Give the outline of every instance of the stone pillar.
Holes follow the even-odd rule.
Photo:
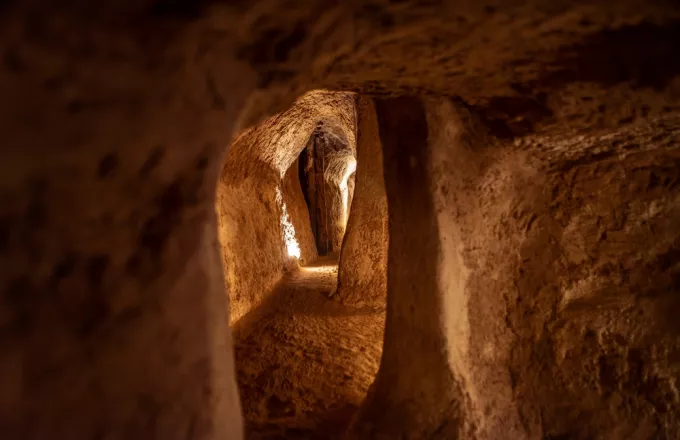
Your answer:
[[[328,152],[332,151],[332,147],[326,144],[330,142],[320,133],[314,133],[306,147],[306,157],[307,163],[305,167],[307,198],[309,204],[311,225],[319,255],[325,255],[339,251],[344,230],[341,226],[343,213],[342,200],[342,194],[337,182],[329,179],[328,168],[330,164]]]
[[[388,225],[387,199],[383,174],[383,155],[374,103],[371,98],[360,96],[357,103],[358,122],[357,145],[357,163],[355,193],[352,199],[349,218],[341,252],[338,276],[338,298],[344,303],[350,305],[384,308],[386,304]]]
[[[383,439],[457,438],[460,401],[462,397],[458,385],[454,382],[447,357],[447,340],[441,320],[442,311],[442,299],[437,283],[437,268],[441,257],[436,213],[432,198],[428,148],[428,128],[424,106],[420,100],[411,98],[376,100],[376,112],[383,149],[385,181],[389,216],[389,240],[387,278],[387,309],[384,348],[379,371],[367,398],[356,419],[351,431],[352,438],[376,438]]]

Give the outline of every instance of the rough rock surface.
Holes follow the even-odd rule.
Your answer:
[[[234,162],[246,167],[253,165],[251,158],[256,157],[278,171],[283,175],[298,157],[319,124],[323,125],[323,130],[352,148],[356,145],[355,134],[355,97],[354,93],[331,92],[320,90],[315,90],[306,93],[295,101],[290,108],[267,119],[258,125],[247,129],[238,134],[229,153],[229,158]]]
[[[386,158],[386,183],[390,213],[390,240],[388,274],[388,310],[383,358],[375,384],[353,429],[357,436],[392,436],[403,432],[410,438],[433,436],[487,439],[508,438],[673,438],[678,436],[677,356],[680,346],[674,314],[680,305],[675,292],[678,273],[678,211],[679,122],[677,118],[655,119],[642,124],[630,124],[621,131],[604,130],[585,136],[565,133],[554,138],[533,137],[512,143],[486,143],[475,114],[449,100],[427,102],[426,107],[405,99],[378,101],[378,117]],[[400,210],[418,209],[420,221]],[[398,425],[387,414],[400,414]],[[438,292],[424,297],[423,288]]]
[[[676,438],[680,433],[676,415],[680,404],[677,388],[680,341],[671,310],[678,310],[677,283],[679,272],[677,253],[680,237],[677,175],[680,167],[679,119],[661,118],[581,135],[569,134],[530,137],[518,142],[489,144],[465,128],[475,124],[466,110],[445,101],[429,103],[431,180],[442,243],[439,282],[444,302],[444,322],[447,329],[450,361],[455,378],[465,392],[465,416],[477,438],[580,438],[627,439]]]
[[[299,176],[298,164],[296,160],[290,167],[286,173],[283,180],[282,192],[287,205],[287,211],[291,223],[295,229],[295,237],[300,247],[301,253],[301,257],[298,262],[303,265],[314,261],[317,257],[317,251],[311,229],[309,209],[304,199]]]
[[[384,309],[386,304],[388,229],[388,215],[383,173],[383,162],[382,151],[374,105],[370,98],[360,97],[357,103],[357,168],[355,182],[355,196],[352,201],[350,214],[340,256],[338,280],[337,298],[346,305],[367,306]]]
[[[323,257],[314,263],[286,276],[262,305],[248,315],[234,327],[234,340],[238,379],[246,424],[247,437],[253,439],[341,438],[349,420],[362,402],[378,368],[382,345],[384,313],[363,309],[345,307],[327,298],[337,281],[337,258]]]
[[[428,126],[424,107],[418,99],[410,98],[376,100],[376,113],[384,157],[384,171],[389,217],[389,236],[387,278],[387,307],[383,353],[378,374],[366,400],[352,427],[352,438],[457,438],[463,426],[462,404],[464,395],[452,376],[447,357],[447,342],[444,328],[439,318],[443,310],[442,294],[437,290],[437,271],[439,243],[434,205],[428,188]]]
[[[294,267],[297,263],[287,250],[282,230],[282,216],[289,221],[294,231],[293,239],[300,252],[299,258],[303,261],[313,261],[317,254],[310,228],[309,215],[299,182],[297,158],[319,122],[327,129],[349,142],[354,142],[354,96],[346,93],[330,93],[318,91],[309,93],[300,98],[291,109],[270,118],[240,134],[235,140],[226,157],[218,186],[217,208],[226,284],[229,288],[231,321],[235,322],[268,295],[287,269]]]
[[[473,114],[474,152],[469,162],[457,156],[431,204],[423,213],[399,204],[399,189],[387,190],[391,225],[401,228],[389,240],[403,243],[389,257],[419,280],[417,298],[408,295],[409,280],[388,267],[387,333],[381,373],[363,415],[380,399],[391,409],[399,426],[389,427],[378,411],[365,425],[403,435],[452,427],[459,415],[469,438],[491,436],[503,429],[503,438],[677,438],[677,243],[675,119],[680,108],[679,7],[665,0],[551,1],[414,1],[327,2],[267,0],[261,2],[74,0],[67,2],[17,0],[0,5],[0,130],[3,134],[0,189],[0,430],[6,438],[133,439],[240,438],[241,417],[235,381],[214,204],[222,162],[232,136],[287,108],[308,90],[321,88],[379,94],[455,98],[457,111]],[[439,410],[455,397],[449,416],[416,407],[409,399],[425,392]],[[410,364],[397,349],[412,346],[423,354],[423,365]],[[427,199],[434,184],[429,165],[415,182],[431,184],[417,194]],[[413,222],[428,230],[426,239],[402,233]],[[440,279],[448,271],[467,277],[462,281]],[[460,241],[439,242],[460,229]],[[418,379],[402,389],[403,376]],[[448,359],[452,380],[440,366]],[[493,375],[504,362],[510,370]],[[429,131],[446,135],[430,122]]]
[[[122,13],[122,4],[77,2],[66,3],[5,1],[0,8],[0,85],[3,143],[0,162],[0,430],[5,439],[135,439],[238,438],[242,424],[235,380],[214,209],[216,184],[225,148],[229,144],[234,124],[253,84],[251,70],[235,58],[233,41],[225,40],[213,46],[222,56],[196,55],[197,42],[191,43],[155,18],[141,14],[142,2]],[[218,96],[229,90],[229,105]]]
[[[351,195],[348,183],[350,175],[356,167],[356,147],[354,143],[354,131],[352,127],[353,136],[348,140],[342,133],[340,137],[327,129],[325,125],[319,124],[310,139],[301,155],[303,165],[301,178],[305,181],[306,198],[310,212],[312,230],[316,241],[317,249],[320,255],[339,252],[345,231],[350,196],[353,196],[353,187]],[[350,108],[354,111],[354,105]]]
[[[219,218],[220,241],[225,275],[225,282],[229,290],[230,302],[230,320],[235,322],[256,305],[269,293],[282,276],[287,262],[292,260],[287,254],[280,221],[282,214],[282,206],[277,201],[277,187],[280,191],[281,178],[276,171],[262,165],[262,170],[235,182],[227,182],[222,178],[218,187],[217,210]],[[238,171],[227,165],[223,173],[223,177],[233,171],[233,175],[237,175]]]

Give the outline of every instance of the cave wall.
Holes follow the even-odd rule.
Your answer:
[[[258,144],[252,145],[252,137],[244,136],[234,145],[227,156],[218,187],[217,209],[219,220],[219,232],[226,283],[229,289],[230,303],[230,322],[234,323],[259,304],[270,294],[285,272],[296,268],[298,264],[297,257],[289,256],[282,228],[282,219],[285,204],[287,217],[294,229],[296,242],[300,250],[300,260],[313,261],[317,256],[308,216],[297,173],[297,162],[293,163],[282,179],[280,172],[258,158]],[[231,156],[231,151],[237,152],[243,149],[253,152],[249,162],[240,162]]]
[[[428,183],[430,179],[428,164],[428,127],[424,105],[414,98],[376,99],[376,116],[383,153],[385,187],[387,199],[389,234],[387,276],[387,305],[383,351],[379,371],[364,403],[352,426],[352,438],[457,438],[462,417],[460,405],[464,398],[459,385],[452,377],[446,356],[447,340],[441,320],[443,305],[437,287],[437,264],[439,260],[439,237],[437,233],[436,214]]]
[[[311,224],[319,254],[324,255],[340,252],[346,227],[346,215],[342,187],[345,172],[349,169],[349,162],[356,163],[356,145],[344,136],[340,137],[332,132],[324,131],[324,126],[319,126],[306,145],[304,159],[305,159],[304,174],[306,180],[307,198],[309,205]],[[349,182],[344,182],[347,186],[349,207]]]
[[[227,307],[214,212],[215,190],[222,158],[241,110],[254,86],[252,69],[232,56],[221,42],[197,57],[197,42],[182,40],[176,30],[148,17],[137,22],[141,27],[114,24],[123,15],[125,24],[135,20],[108,3],[89,10],[86,5],[15,2],[1,7],[0,114],[3,140],[0,180],[0,428],[3,439],[133,439],[240,438],[242,424],[226,315]],[[157,52],[139,42],[140,33],[155,36]],[[209,88],[204,87],[206,72],[220,71]],[[219,59],[210,57],[211,50],[226,50]],[[219,100],[228,89],[229,101]],[[92,13],[81,14],[83,5]]]
[[[222,248],[222,260],[225,271],[225,282],[229,289],[230,303],[230,320],[233,324],[264,299],[283,275],[286,264],[289,260],[282,235],[280,220],[282,213],[281,205],[277,201],[276,187],[280,187],[281,180],[277,171],[272,169],[265,164],[260,164],[260,169],[245,177],[240,171],[237,163],[232,163],[228,156],[218,188],[217,205],[220,244]]]
[[[326,255],[333,251],[334,245],[333,236],[334,232],[331,219],[334,206],[334,186],[326,180],[325,166],[327,162],[325,141],[322,136],[315,132],[307,143],[305,156],[306,162],[305,171],[308,205],[312,231],[319,255]]]
[[[242,131],[237,135],[226,156],[218,185],[216,208],[218,213],[225,279],[229,288],[230,304],[230,321],[234,323],[269,295],[286,271],[295,269],[300,262],[311,262],[318,257],[311,229],[309,211],[303,195],[298,173],[299,166],[297,159],[319,123],[349,143],[354,141],[354,94],[313,91],[302,96],[288,109],[267,119],[260,124]],[[294,238],[300,249],[300,260],[289,255],[282,232],[282,216],[289,220],[294,230]],[[327,186],[325,178],[321,175],[319,181]]]
[[[680,305],[677,295],[679,230],[676,226],[680,217],[677,178],[680,156],[677,118],[659,119],[578,135],[556,134],[491,145],[478,135],[468,110],[445,101],[428,103],[433,194],[438,215],[442,260],[438,268],[452,372],[467,392],[466,412],[480,439],[512,434],[515,438],[675,438],[680,432],[676,414],[680,403],[674,387],[678,377],[679,328],[670,316]]]
[[[343,192],[342,188],[338,185],[333,185],[333,206],[331,219],[333,246],[333,250],[336,254],[340,253],[346,230],[346,219],[344,203]]]
[[[343,226],[345,226],[345,232],[346,234],[347,224],[349,221],[349,216],[353,202],[354,197],[354,193],[356,186],[356,171],[349,176],[347,181],[348,193],[348,199],[346,215],[347,217],[347,223]]]
[[[242,138],[250,138],[249,145],[256,149],[255,153],[249,148],[242,148],[230,153],[236,162],[248,162],[250,157],[254,154],[283,175],[298,157],[317,127],[321,125],[326,133],[332,133],[334,137],[341,138],[350,147],[355,145],[355,94],[348,92],[335,92],[324,90],[304,90],[290,102],[284,101],[288,107],[275,112],[269,111],[274,114],[254,125],[248,125],[237,134],[234,145]],[[250,103],[243,110],[242,117],[246,118],[257,107],[259,94],[253,92]],[[241,125],[245,122],[240,120]]]
[[[333,253],[338,254],[341,248],[345,230],[344,223],[344,216],[342,192],[337,182],[326,180],[323,184],[326,198],[328,202],[325,211],[318,212],[320,216],[325,218],[320,227],[325,228],[328,240],[328,253]]]
[[[680,165],[680,119],[666,118],[578,135],[566,133],[522,138],[509,143],[488,137],[477,115],[464,106],[449,100],[418,100],[401,99],[376,102],[384,153],[390,232],[386,334],[382,363],[375,383],[353,427],[356,438],[374,434],[420,438],[437,433],[447,438],[604,438],[674,438],[679,434],[677,384],[680,328],[673,317],[680,304],[677,294],[680,207],[677,176]],[[380,414],[398,414],[396,420]]]
[[[337,296],[344,304],[384,308],[386,303],[388,231],[388,222],[387,201],[384,182],[382,149],[373,100],[368,97],[360,96],[357,101],[357,167],[351,201],[349,217],[340,255]]]
[[[673,2],[624,0],[565,2],[460,1],[455,4],[408,1],[376,4],[263,1],[255,5],[206,2],[123,1],[119,0],[54,2],[5,1],[0,9],[2,61],[0,68],[3,157],[0,178],[0,337],[0,431],[8,438],[241,438],[241,418],[235,382],[214,209],[216,184],[230,139],[289,106],[308,89],[325,88],[363,93],[456,96],[490,128],[489,143],[500,136],[520,164],[521,136],[556,134],[549,144],[536,137],[523,154],[568,140],[565,149],[578,152],[582,140],[591,140],[589,153],[573,162],[600,163],[599,147],[611,147],[608,161],[636,173],[620,155],[650,145],[657,161],[678,144],[671,125],[654,122],[674,117],[680,109],[677,46],[680,11]],[[679,309],[669,293],[677,290],[674,253],[662,242],[675,228],[663,222],[676,216],[660,187],[675,192],[674,179],[660,172],[675,162],[669,159],[649,172],[649,183],[659,191],[649,215],[664,233],[659,238],[652,228],[640,254],[630,254],[627,239],[644,233],[625,216],[618,222],[626,233],[610,229],[597,241],[561,225],[575,240],[554,239],[575,255],[575,268],[591,268],[593,247],[602,242],[613,263],[601,273],[614,273],[625,290],[653,293],[613,312],[595,301],[603,316],[594,317],[584,344],[550,361],[551,344],[583,328],[581,314],[560,334],[548,329],[537,350],[517,351],[509,388],[546,402],[541,392],[545,371],[559,373],[568,359],[598,359],[596,384],[586,390],[584,401],[597,406],[610,397],[591,398],[596,387],[612,391],[608,406],[615,417],[628,406],[642,410],[610,431],[628,433],[639,420],[640,431],[631,438],[659,437],[650,430],[678,410],[667,403],[678,393],[664,394],[677,379],[677,361],[669,340],[678,334],[667,316]],[[639,311],[649,326],[620,334],[598,330],[618,325],[612,316]],[[492,328],[517,327],[517,314],[542,315],[530,300],[507,320],[494,308]],[[528,405],[507,421],[511,427],[524,416],[535,433],[538,410]],[[516,373],[527,355],[547,369],[531,372],[526,380]],[[582,193],[560,185],[555,196],[599,197],[599,189]],[[656,132],[639,137],[622,126],[649,124]],[[562,430],[548,404],[546,434]],[[564,169],[578,184],[590,174],[577,166]],[[567,298],[588,298],[586,281],[568,292]],[[545,200],[528,232],[543,230]],[[575,418],[572,395],[568,393],[565,421]],[[595,230],[585,212],[573,223]],[[518,245],[501,248],[516,262]],[[604,129],[613,131],[596,140],[586,136]],[[625,191],[627,178],[613,180],[618,191]],[[500,379],[499,393],[508,396],[507,379]],[[510,200],[522,200],[520,183]],[[441,202],[451,211],[452,192]],[[611,428],[608,410],[597,408]],[[491,433],[493,423],[486,421],[481,429]],[[652,215],[658,205],[668,217]],[[408,308],[403,306],[401,320],[408,322]],[[579,383],[559,376],[559,384]],[[488,284],[500,275],[489,270]],[[525,326],[516,337],[528,339]],[[465,251],[480,252],[473,242]],[[510,430],[503,437],[524,435]],[[596,206],[607,206],[602,196]]]
[[[298,171],[299,165],[297,159],[286,173],[283,180],[283,192],[284,200],[287,205],[287,209],[291,222],[295,228],[295,232],[301,251],[301,256],[300,263],[305,264],[311,262],[318,257],[317,252],[310,222],[309,210],[303,195]]]

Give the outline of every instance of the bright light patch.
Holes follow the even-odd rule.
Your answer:
[[[290,220],[286,205],[283,201],[281,192],[279,186],[276,189],[276,200],[282,210],[282,214],[280,220],[283,237],[286,245],[288,256],[300,259],[301,251],[295,234],[295,230]]]
[[[351,174],[355,172],[357,165],[356,159],[352,159],[348,163],[346,168],[345,173],[340,183],[340,186],[343,202],[344,223],[347,224],[348,216],[348,185],[347,187],[348,180]]]
[[[331,266],[309,266],[301,268],[302,272],[323,273],[329,273],[336,272],[338,266],[334,265],[329,265]]]

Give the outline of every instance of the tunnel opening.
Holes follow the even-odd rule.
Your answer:
[[[680,34],[680,8],[671,1],[529,2],[326,2],[265,0],[261,2],[176,1],[34,2],[2,2],[3,171],[0,175],[0,261],[3,285],[0,297],[0,430],[7,439],[242,439],[242,406],[250,438],[331,437],[330,431],[342,432],[361,398],[347,437],[394,439],[680,439],[679,251],[680,247],[680,58],[675,55]],[[328,130],[341,130],[357,149],[356,185],[336,272],[320,255],[295,162],[320,120]],[[293,97],[317,88],[358,92],[361,96],[317,91],[293,101]],[[377,337],[383,312],[385,337]]]
[[[319,122],[310,137],[299,157],[298,162],[299,176],[304,196],[309,212],[310,221],[318,254],[324,256],[329,254],[338,256],[346,228],[351,202],[354,192],[354,175],[357,163],[353,149],[348,145],[348,141],[342,133],[336,134],[324,128],[323,122]]]
[[[330,436],[345,429],[367,394],[377,372],[382,351],[385,314],[385,286],[378,284],[370,294],[382,301],[378,307],[366,307],[359,299],[369,295],[357,287],[371,280],[356,268],[367,274],[368,254],[384,252],[386,211],[371,211],[370,206],[385,193],[370,191],[369,182],[382,179],[380,156],[359,150],[366,147],[357,126],[357,94],[316,91],[302,96],[287,110],[237,135],[226,158],[218,190],[219,228],[230,307],[238,385],[249,438],[305,438],[310,435]],[[381,238],[368,243],[364,237],[379,234]],[[377,223],[367,222],[374,216],[382,216]],[[365,170],[360,157],[363,153],[367,157]]]

